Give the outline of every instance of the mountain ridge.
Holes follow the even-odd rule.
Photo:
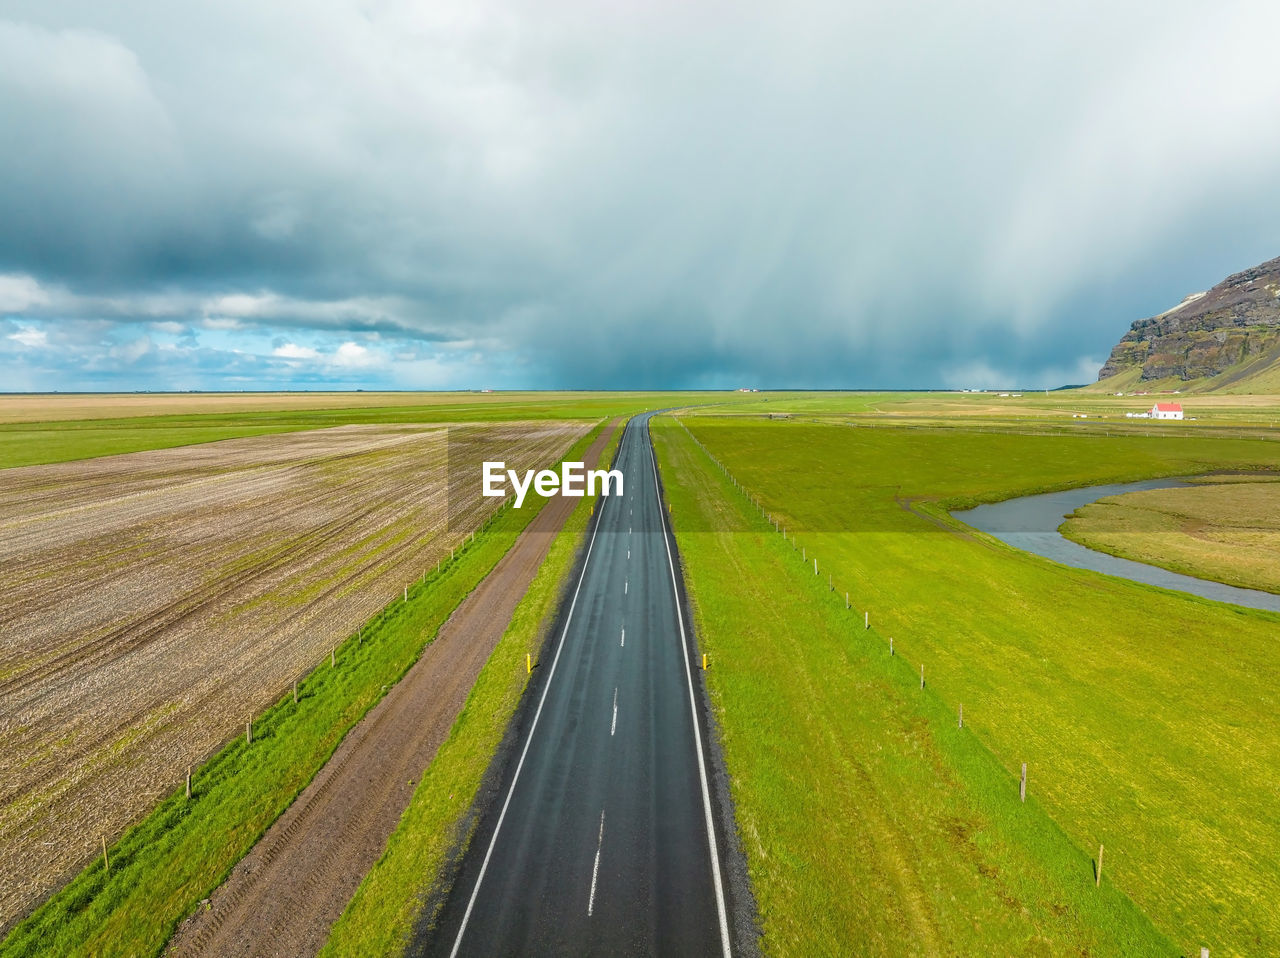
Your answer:
[[[1207,291],[1186,296],[1179,304],[1155,316],[1134,322],[1113,350],[1100,371],[1096,386],[1157,389],[1163,387],[1191,391],[1280,392],[1280,257],[1231,275]]]

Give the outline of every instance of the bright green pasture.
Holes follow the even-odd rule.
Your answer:
[[[889,653],[887,637],[829,588],[824,569],[815,577],[810,564],[744,502],[682,429],[654,429],[701,646],[710,655],[708,682],[732,785],[737,822],[763,924],[765,952],[772,955],[1173,955],[1176,950],[1109,880],[1095,888],[1092,858],[1058,829],[1034,795],[1023,805],[1015,779],[931,685],[921,688],[913,659]]]
[[[1207,471],[1280,467],[1280,445],[1251,439],[1034,436],[922,428],[862,427],[686,417],[697,437],[778,517],[841,592],[846,589],[913,669],[924,664],[929,686],[949,711],[964,704],[966,726],[1012,774],[1027,761],[1031,793],[1085,854],[1105,843],[1105,872],[1185,954],[1209,946],[1214,957],[1280,952],[1280,801],[1280,618],[1059,566],[967,530],[947,516],[940,503],[968,504],[1053,488]],[[799,705],[780,721],[836,728],[860,740],[871,733],[847,714],[863,709],[849,688],[814,669]],[[762,604],[792,602],[791,588],[770,569],[743,571]],[[829,641],[826,626],[780,626],[774,640],[800,652]],[[828,817],[819,816],[809,826],[833,856],[857,857],[866,846],[841,838]],[[806,765],[827,761],[817,740],[792,760]],[[878,805],[893,809],[906,800],[898,789],[885,788]],[[812,867],[789,841],[770,852]],[[908,856],[907,872],[926,882],[925,858]],[[696,531],[700,517],[685,517],[685,532]],[[941,769],[931,787],[950,789]],[[727,586],[717,583],[703,592],[716,598]],[[864,747],[852,754],[870,762]]]

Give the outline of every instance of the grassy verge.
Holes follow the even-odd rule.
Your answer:
[[[1177,953],[1132,902],[1106,879],[1095,889],[1090,855],[1072,843],[1033,796],[1020,803],[1017,781],[930,686],[920,689],[917,663],[888,652],[888,639],[862,622],[779,534],[754,512],[682,429],[659,426],[654,432],[700,639],[712,662],[707,681],[721,733],[741,837],[763,923],[765,951],[777,955],[866,954],[1018,954],[1169,955]]]
[[[377,865],[369,872],[333,930],[322,955],[388,955],[404,951],[431,887],[437,882],[460,833],[491,760],[499,745],[528,682],[525,653],[536,654],[562,595],[587,528],[594,496],[580,503],[553,544],[497,647],[483,668],[449,736],[422,777],[408,808]],[[623,432],[617,429],[601,459],[610,462]]]
[[[393,602],[363,628],[363,640],[351,637],[338,649],[336,667],[321,666],[299,684],[299,703],[293,704],[291,692],[254,721],[252,745],[239,736],[194,772],[192,799],[181,788],[109,848],[110,873],[97,860],[15,927],[0,944],[0,956],[71,955],[145,955],[159,953],[179,921],[213,890],[322,767],[349,730],[415,662],[422,648],[467,594],[487,575],[538,510],[527,508],[497,512],[479,531],[473,543],[409,591],[409,602]],[[602,427],[597,426],[565,455],[567,459],[579,458]]]
[[[1280,593],[1280,482],[1243,483],[1237,476],[1234,482],[1135,492],[1105,499],[1078,509],[1061,527],[1063,535],[1091,548],[1185,574],[1247,588]]]
[[[1121,438],[1001,435],[976,432],[767,423],[735,428],[689,416],[690,429],[784,524],[836,583],[911,663],[925,663],[930,687],[953,708],[963,702],[966,724],[1012,774],[1027,761],[1032,793],[1077,845],[1089,851],[1105,842],[1107,874],[1177,946],[1192,954],[1207,945],[1215,956],[1270,954],[1280,939],[1280,864],[1260,849],[1280,848],[1280,821],[1273,800],[1280,785],[1279,662],[1274,652],[1278,617],[1061,566],[975,533],[946,515],[946,503],[988,501],[1045,489],[1223,470],[1275,470],[1280,447],[1272,441],[1178,436]],[[810,708],[825,715],[848,706],[817,684]]]

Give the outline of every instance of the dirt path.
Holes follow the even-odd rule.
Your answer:
[[[208,909],[199,911],[181,925],[169,948],[173,955],[313,955],[323,945],[332,926],[383,849],[412,796],[414,785],[448,734],[475,681],[577,500],[557,496],[549,501],[491,573],[457,609],[403,680],[352,730],[323,769],[214,894]],[[585,457],[589,468],[595,465],[617,422],[593,442]]]

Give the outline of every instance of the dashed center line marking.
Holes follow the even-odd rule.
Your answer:
[[[588,908],[588,917],[592,916],[594,907],[594,902],[596,891],[603,834],[604,816],[604,809],[602,809],[597,850],[595,858]]]
[[[617,697],[618,691],[615,686],[615,692],[613,706],[613,716],[611,726],[611,737],[615,735],[616,730],[617,712]]]
[[[624,595],[628,593],[629,587],[629,579],[628,581],[624,581]]]
[[[629,561],[631,554],[631,552],[628,548],[627,553],[627,558]]]
[[[620,646],[625,648],[625,627],[623,627],[621,631],[621,637]]]

